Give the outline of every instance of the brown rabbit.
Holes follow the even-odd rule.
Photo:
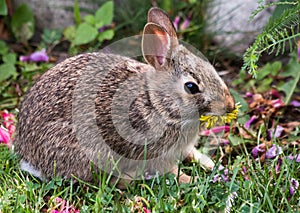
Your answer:
[[[194,145],[198,143],[200,126],[199,115],[221,115],[234,109],[234,101],[226,86],[210,63],[194,54],[178,42],[175,30],[166,13],[158,8],[150,8],[148,15],[148,22],[145,26],[143,34],[142,47],[143,56],[147,64],[120,55],[105,53],[87,53],[70,58],[48,70],[35,84],[29,91],[24,100],[20,111],[15,143],[15,150],[21,158],[21,168],[43,179],[48,179],[54,176],[69,178],[73,175],[86,181],[93,181],[91,163],[96,171],[105,170],[124,180],[132,180],[141,176],[167,172],[180,173],[179,181],[184,182],[190,181],[190,177],[178,171],[177,162],[189,156],[194,158],[209,167],[213,167],[212,161],[208,160],[195,149]]]

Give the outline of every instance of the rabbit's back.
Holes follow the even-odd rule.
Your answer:
[[[91,119],[96,118],[94,110],[87,107],[88,100],[95,99],[96,95],[101,96],[108,96],[112,94],[101,93],[101,86],[97,85],[101,82],[104,89],[107,85],[114,86],[116,79],[124,80],[131,76],[143,71],[149,66],[121,56],[98,53],[89,53],[70,58],[52,68],[42,75],[34,85],[28,92],[25,97],[20,111],[16,137],[14,142],[16,150],[23,162],[29,163],[44,174],[45,178],[55,175],[68,177],[72,174],[87,181],[91,180],[90,163],[91,156],[87,156],[96,148],[89,144],[85,146],[78,142],[78,135],[83,130],[91,125],[90,121],[83,121],[89,113],[93,115]],[[74,121],[79,113],[80,115],[79,121],[75,122]],[[83,122],[82,126],[75,126],[79,122]],[[87,93],[96,88],[95,92]],[[105,79],[97,79],[97,77],[102,77]],[[96,137],[96,134],[88,137]],[[109,72],[109,77],[105,75]],[[112,93],[113,88],[109,88]]]

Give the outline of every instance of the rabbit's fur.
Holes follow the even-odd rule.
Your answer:
[[[21,158],[21,167],[35,175],[47,179],[56,175],[69,178],[73,175],[87,181],[92,181],[91,161],[95,166],[96,172],[99,168],[108,171],[115,171],[115,175],[130,180],[140,175],[160,173],[171,171],[178,174],[177,161],[189,155],[201,161],[203,157],[194,147],[198,140],[200,125],[199,116],[203,114],[221,115],[234,109],[234,101],[226,86],[210,63],[193,54],[178,42],[174,28],[167,15],[161,10],[157,8],[151,8],[148,14],[148,22],[144,29],[142,46],[143,54],[147,64],[119,55],[100,53],[87,53],[70,58],[55,66],[43,74],[27,94],[24,100],[20,111],[16,137],[14,142],[16,151]],[[182,174],[180,181],[185,182],[189,181],[189,176]],[[193,82],[194,90],[187,89],[186,82]]]

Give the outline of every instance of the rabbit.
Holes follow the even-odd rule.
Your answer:
[[[175,29],[167,14],[155,6],[148,11],[148,21],[144,28],[141,47],[145,63],[124,56],[102,52],[86,53],[69,58],[51,68],[39,78],[25,96],[20,109],[14,145],[16,152],[20,158],[20,168],[45,181],[57,176],[69,179],[75,177],[88,182],[94,181],[94,172],[111,172],[114,178],[110,181],[130,182],[138,178],[171,172],[178,176],[180,184],[191,181],[191,177],[178,170],[178,162],[186,158],[192,158],[210,168],[214,166],[214,162],[204,155],[199,153],[195,146],[199,139],[199,131],[203,128],[199,119],[201,115],[222,115],[233,110],[235,102],[227,87],[211,64],[206,60],[194,54],[183,45],[179,44]]]

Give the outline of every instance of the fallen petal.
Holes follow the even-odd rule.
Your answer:
[[[294,195],[299,186],[299,183],[296,179],[292,178],[291,177],[290,185],[290,189],[289,187],[290,193],[290,195]]]
[[[245,94],[247,98],[248,96],[249,98],[253,96],[254,95],[250,92],[248,92]]]
[[[252,149],[252,156],[255,158],[257,158],[259,153],[264,152],[264,149],[261,148],[262,145],[261,144],[256,146]]]
[[[230,130],[230,126],[224,125],[226,126],[220,126],[214,127],[208,130],[204,130],[201,134],[203,136],[208,136],[212,134],[216,134],[222,132],[229,132]]]
[[[266,158],[269,159],[273,158],[282,153],[282,148],[279,146],[273,144],[273,146],[267,150],[266,154]]]
[[[292,186],[290,186],[289,191],[290,191],[290,195],[294,195],[295,191],[296,191],[294,187]]]
[[[274,133],[274,129],[272,129],[268,131],[269,133],[269,135],[271,139],[280,137],[284,129],[282,126],[278,125],[277,125]]]
[[[276,100],[272,100],[271,103],[274,108],[279,108],[285,105],[285,103],[280,99],[274,99]]]
[[[291,155],[286,157],[290,160],[295,160],[298,164],[300,161],[300,154],[293,156]]]
[[[294,100],[290,102],[291,105],[295,107],[300,107],[300,101]]]
[[[299,183],[296,179],[292,178],[291,179],[291,184],[295,187],[293,188],[298,189],[299,185]]]
[[[281,173],[280,172],[281,167],[282,163],[282,159],[281,156],[278,160],[277,164],[275,168],[276,175],[277,174]]]
[[[249,129],[251,124],[258,118],[256,117],[258,116],[254,115],[246,122],[245,121],[244,127],[247,129]]]

